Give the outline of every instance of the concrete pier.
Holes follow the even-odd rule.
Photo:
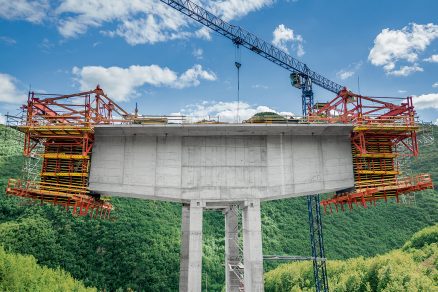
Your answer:
[[[181,244],[180,265],[180,277],[179,290],[183,292],[202,291],[202,230],[203,212],[204,206],[202,201],[195,200],[190,202],[190,204],[184,204],[182,208]]]
[[[243,246],[244,260],[244,283],[245,291],[250,291],[259,292],[264,291],[263,262],[262,243],[261,225],[260,200],[248,200],[250,201],[245,201],[243,209],[243,240],[244,248]]]

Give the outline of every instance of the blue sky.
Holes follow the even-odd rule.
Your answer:
[[[179,113],[196,116],[219,115],[224,120],[232,121],[235,116],[237,93],[237,75],[235,67],[235,49],[231,41],[204,28],[156,0],[59,0],[55,1],[43,0],[0,0],[0,113],[13,112],[23,100],[29,88],[36,91],[70,93],[91,89],[99,82],[109,96],[131,112],[137,102],[142,114],[162,114]],[[320,74],[357,92],[360,77],[360,93],[373,96],[415,96],[414,101],[421,120],[437,122],[438,115],[438,1],[401,1],[245,0],[198,0],[202,5],[232,24],[239,25],[268,41],[282,48]],[[258,111],[270,109],[285,113],[301,113],[300,91],[290,86],[289,72],[241,47],[241,120]],[[332,93],[315,88],[315,99],[322,102],[334,97]]]

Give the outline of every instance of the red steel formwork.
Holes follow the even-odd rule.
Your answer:
[[[75,215],[83,216],[87,215],[103,217],[109,217],[110,213],[113,208],[111,204],[102,198],[100,194],[91,193],[88,189],[89,166],[94,138],[94,125],[127,122],[128,113],[106,96],[102,89],[98,87],[91,91],[68,95],[54,95],[29,93],[27,104],[24,106],[27,112],[26,121],[17,128],[24,133],[24,156],[29,157],[40,156],[42,161],[39,178],[35,180],[9,179],[6,193],[8,194],[63,206]],[[35,150],[40,146],[44,149],[41,154]]]
[[[344,211],[344,204],[351,209],[354,205],[361,205],[367,207],[368,202],[374,203],[382,199],[386,201],[390,198],[394,198],[398,203],[400,195],[412,192],[433,188],[433,183],[429,174],[420,174],[414,177],[401,177],[396,158],[401,155],[418,156],[418,146],[416,132],[418,128],[415,119],[415,112],[411,96],[404,99],[366,97],[352,93],[344,89],[330,102],[316,105],[308,117],[309,123],[346,123],[353,124],[354,128],[351,136],[354,174],[355,183],[354,190],[348,190],[340,192],[328,199],[320,202],[326,211],[328,206],[332,211],[332,204],[338,211],[338,207]],[[393,103],[396,99],[400,104]]]

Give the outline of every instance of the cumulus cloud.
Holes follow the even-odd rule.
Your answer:
[[[432,84],[433,89],[434,88],[438,88],[438,82],[434,82],[436,83]]]
[[[205,119],[217,119],[222,122],[237,122],[237,109],[239,105],[239,121],[245,120],[249,118],[255,114],[261,112],[274,112],[286,116],[294,116],[294,114],[290,112],[279,112],[267,106],[253,106],[245,102],[240,102],[238,106],[237,101],[229,102],[213,102],[203,101],[203,102],[187,106],[178,113],[173,113],[174,115],[179,114],[186,116],[194,122]]]
[[[7,0],[0,0],[0,17],[10,20],[25,20],[34,23],[39,23],[43,21],[47,14],[49,10],[50,6],[48,0],[13,0],[15,1]]]
[[[424,109],[429,108],[438,109],[438,93],[431,93],[429,94],[425,94],[418,96],[413,96],[413,102],[415,106],[416,109]]]
[[[138,95],[137,89],[146,84],[154,86],[166,86],[180,89],[188,87],[198,86],[201,79],[211,81],[216,80],[216,76],[213,72],[204,70],[201,65],[195,65],[180,75],[166,67],[163,68],[157,65],[143,66],[134,65],[127,68],[115,67],[88,66],[80,68],[74,67],[72,72],[80,86],[81,90],[88,90],[94,88],[98,83],[115,101],[124,101],[128,100],[130,96],[134,96]]]
[[[240,17],[244,16],[253,11],[259,10],[270,5],[275,1],[271,0],[228,0],[226,1],[202,1],[207,5],[208,9],[212,11],[213,13],[222,17],[226,21],[228,21]]]
[[[0,73],[0,102],[12,104],[19,104],[24,102],[26,98],[26,96],[25,92],[20,90],[17,85],[18,81],[14,77],[7,74]]]
[[[400,69],[387,72],[388,75],[399,76],[407,76],[415,72],[420,72],[424,71],[423,68],[420,67],[416,64],[412,65],[414,66],[402,66]]]
[[[0,124],[6,124],[6,117],[0,113]]]
[[[396,76],[406,76],[414,72],[422,71],[422,68],[416,64],[419,58],[419,54],[425,51],[432,41],[438,38],[438,25],[431,23],[423,25],[421,24],[412,23],[404,27],[400,30],[392,30],[388,28],[382,30],[377,36],[374,41],[374,45],[369,54],[368,59],[374,66],[382,66],[385,72],[388,74]],[[415,65],[412,66],[404,66],[397,70],[396,67],[398,61],[404,61]]]
[[[343,80],[347,79],[351,77],[360,69],[362,65],[362,61],[359,62],[351,64],[345,69],[343,69],[339,71],[336,73],[337,77]]]
[[[273,32],[273,37],[272,44],[287,53],[289,53],[289,47],[295,50],[298,56],[304,55],[305,53],[303,46],[303,39],[301,35],[295,34],[293,30],[287,27],[283,24],[280,24]]]
[[[429,58],[425,58],[424,61],[434,63],[438,63],[438,54],[433,54],[435,55],[431,55]]]
[[[192,37],[210,39],[210,31],[206,28],[193,28],[194,21],[158,0],[89,0],[85,1],[69,0],[50,1],[46,0],[0,0],[0,18],[23,20],[35,23],[39,23],[47,19],[55,23],[60,34],[66,38],[76,37],[87,32],[91,28],[100,28],[109,23],[112,28],[102,30],[103,34],[114,37],[116,36],[124,38],[130,45],[151,44],[164,41]],[[243,16],[272,4],[275,0],[229,0],[225,1],[205,0],[196,0],[195,2],[228,21]]]

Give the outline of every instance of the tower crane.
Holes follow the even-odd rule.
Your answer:
[[[312,85],[314,84],[333,93],[338,94],[344,87],[312,70],[304,63],[291,56],[285,52],[266,41],[247,31],[241,27],[230,24],[226,22],[190,0],[159,0],[207,27],[230,39],[235,45],[244,47],[278,65],[291,72],[290,77],[293,86],[302,90],[302,110],[303,116],[307,115],[313,105],[313,92]]]
[[[208,11],[197,4],[189,0],[159,0],[205,26],[215,31],[231,40],[237,47],[242,46],[278,65],[291,72],[290,74],[291,84],[302,91],[302,111],[304,118],[310,112],[313,106],[313,92],[312,85],[314,84],[320,87],[338,95],[342,90],[346,90],[346,88],[312,70],[304,63],[294,58],[285,52],[242,28],[228,23]],[[328,285],[323,238],[322,233],[322,226],[319,195],[308,196],[307,200],[309,220],[311,249],[312,253],[313,267],[316,291],[328,291]]]

